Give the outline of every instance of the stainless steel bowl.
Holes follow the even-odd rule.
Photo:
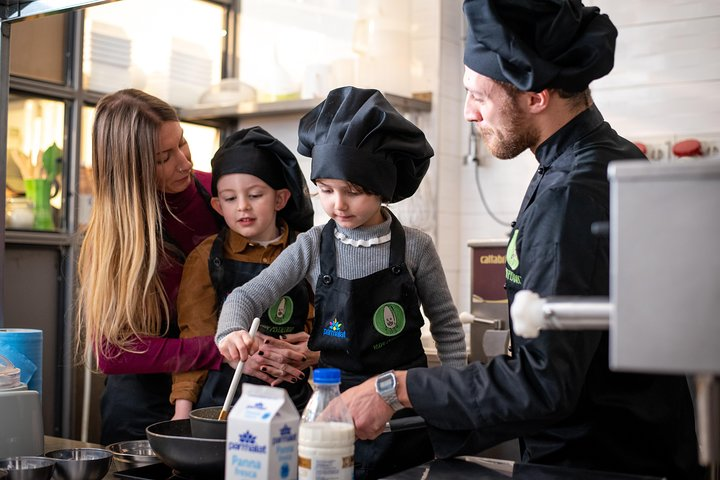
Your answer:
[[[7,480],[48,480],[52,477],[55,466],[55,461],[49,458],[37,456],[17,456],[6,458],[0,460],[0,471],[6,471],[7,475],[3,477],[0,474],[0,478],[5,478]]]
[[[105,449],[97,448],[70,448],[52,451],[45,454],[45,456],[55,460],[55,469],[54,478],[57,480],[74,480],[78,479],[89,480],[99,480],[103,478],[109,470],[113,457],[113,453]]]
[[[161,462],[154,452],[148,440],[134,440],[132,441],[125,441],[112,444],[106,447],[114,456],[116,469],[119,470],[143,466]]]

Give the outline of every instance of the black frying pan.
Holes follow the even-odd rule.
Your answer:
[[[222,478],[224,473],[226,443],[225,438],[219,439],[197,438],[193,437],[189,419],[164,421],[153,424],[146,428],[146,434],[150,444],[157,457],[165,464],[183,475],[201,479]]]
[[[192,410],[189,415],[190,419],[191,429],[192,436],[198,438],[225,439],[227,430],[227,419],[220,420],[219,416],[223,406],[215,406],[213,407],[206,407]]]

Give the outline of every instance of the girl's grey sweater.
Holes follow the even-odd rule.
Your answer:
[[[323,226],[316,226],[308,231],[299,235],[294,243],[288,246],[262,273],[242,286],[233,290],[224,303],[220,315],[216,337],[218,343],[228,334],[237,330],[248,330],[253,318],[260,315],[269,308],[273,301],[304,279],[315,289],[320,272],[319,243]],[[458,367],[466,365],[466,347],[463,329],[449,290],[439,257],[429,235],[417,229],[404,227],[406,235],[406,264],[415,282],[424,314],[430,322],[430,331],[435,342],[439,359],[443,365]],[[388,267],[390,242],[366,247],[354,247],[335,238],[335,246],[338,260],[337,273],[340,277],[351,280],[364,277]],[[337,231],[352,239],[367,241],[390,233],[390,220],[385,213],[386,221],[375,226],[347,229],[337,226]]]

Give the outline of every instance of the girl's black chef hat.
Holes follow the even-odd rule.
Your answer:
[[[519,90],[537,92],[547,88],[556,88],[571,92],[584,91],[592,81],[609,73],[612,69],[617,31],[610,19],[596,7],[585,7],[580,0],[465,0],[463,7],[467,19],[468,27],[463,64],[479,74],[515,85]]]
[[[212,175],[212,196],[218,196],[217,185],[220,176],[235,173],[244,173],[257,176],[275,190],[287,188],[292,194],[286,205],[279,213],[293,230],[305,231],[312,227],[314,213],[306,181],[295,156],[285,145],[258,125],[250,128],[239,130],[228,137],[217,151],[211,161]]]
[[[430,160],[434,153],[421,130],[396,110],[378,90],[362,89],[349,86],[331,90],[326,99],[300,120],[298,153],[312,157],[311,179],[314,183],[319,177],[346,180],[380,196],[387,202],[398,202],[414,194],[428,169]]]

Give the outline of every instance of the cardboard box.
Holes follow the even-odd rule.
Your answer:
[[[227,432],[225,480],[267,479],[297,480],[299,414],[285,389],[243,383],[242,395],[231,411],[228,418]]]

